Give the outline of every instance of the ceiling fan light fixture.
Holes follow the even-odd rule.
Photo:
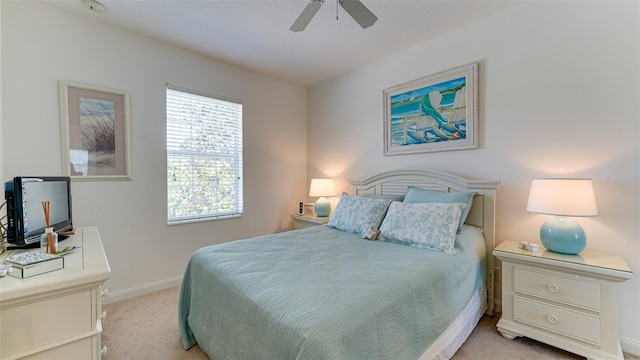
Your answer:
[[[95,13],[100,13],[104,12],[105,8],[103,4],[96,0],[82,0],[83,5],[90,10]]]

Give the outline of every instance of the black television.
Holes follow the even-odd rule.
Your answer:
[[[50,224],[56,233],[73,230],[72,215],[72,203],[70,183],[70,177],[24,176],[18,176],[4,183],[7,217],[7,243],[16,247],[35,247],[39,246],[40,235],[45,232],[46,224],[42,203],[42,201],[50,201]]]

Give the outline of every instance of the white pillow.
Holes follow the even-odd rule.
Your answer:
[[[455,255],[454,245],[459,222],[466,204],[458,203],[409,203],[393,202],[390,206],[380,228],[380,240],[394,242],[414,247],[435,250]]]
[[[351,197],[347,194],[343,194],[327,225],[347,232],[363,235],[368,228],[378,229],[386,212],[392,200],[386,199],[377,199],[362,197]]]

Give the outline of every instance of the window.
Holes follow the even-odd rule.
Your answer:
[[[166,89],[167,127],[166,141],[167,151],[167,190],[168,224],[243,216],[243,156],[242,133],[242,102],[235,100],[225,99],[205,93],[168,84]]]

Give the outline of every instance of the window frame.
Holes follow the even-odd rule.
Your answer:
[[[165,91],[165,138],[167,191],[166,196],[167,212],[167,224],[171,225],[227,219],[244,217],[244,143],[243,139],[244,115],[244,107],[241,100],[231,98],[218,95],[173,84],[167,83]],[[219,101],[239,105],[239,124],[234,125],[238,127],[234,130],[234,145],[236,152],[232,154],[217,154],[188,150],[169,150],[170,135],[169,126],[171,123],[169,117],[169,92],[171,91],[208,98],[214,101]],[[226,212],[216,212],[204,214],[194,214],[178,217],[170,217],[170,189],[169,174],[170,168],[169,161],[171,157],[190,157],[195,158],[232,159],[235,163],[235,173],[236,178],[233,188],[235,200],[233,210]],[[198,187],[194,184],[190,184],[189,188],[193,188]]]

